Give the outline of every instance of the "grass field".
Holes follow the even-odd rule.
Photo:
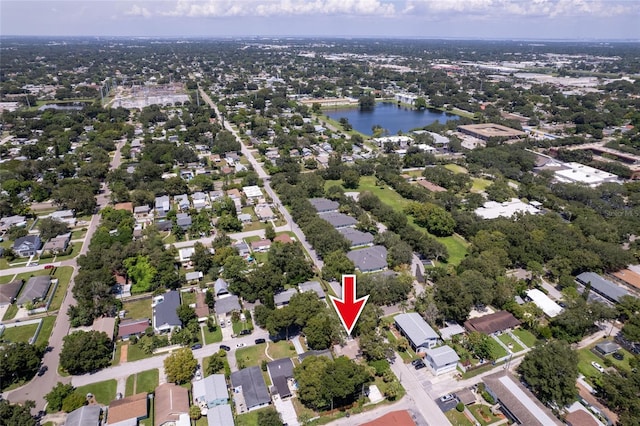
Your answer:
[[[48,344],[49,339],[52,332],[56,317],[52,316],[48,317],[44,317],[42,325],[36,341],[36,346],[43,346]]]
[[[491,412],[491,410],[488,406],[479,404],[475,404],[468,407],[468,408],[476,419],[482,426],[486,426],[496,422],[503,419],[503,417],[494,416]]]
[[[468,173],[468,170],[465,168],[456,164],[448,164],[444,166],[447,169],[455,173]]]
[[[33,337],[36,330],[39,324],[30,324],[14,327],[7,327],[2,335],[2,339],[11,342],[16,343],[21,342],[25,343],[29,343],[29,340]]]
[[[74,243],[71,243],[72,247],[72,249],[71,253],[67,255],[57,256],[51,260],[57,262],[66,260],[74,258],[79,255],[80,251],[82,247],[82,243],[78,242]]]
[[[489,341],[492,346],[492,354],[496,360],[497,359],[503,357],[507,355],[508,355],[507,351],[493,339],[489,339]]]
[[[18,308],[16,304],[11,304],[7,309],[2,319],[3,320],[10,320],[14,318],[18,311]]]
[[[117,383],[115,379],[112,379],[101,382],[99,382],[83,386],[77,388],[77,391],[82,395],[86,395],[88,392],[94,395],[97,402],[101,404],[108,405],[111,401],[115,399],[117,386]]]
[[[49,309],[50,311],[54,311],[60,309],[61,305],[66,293],[73,271],[72,267],[66,266],[68,267],[57,267],[54,276],[59,279],[58,286]]]
[[[467,254],[467,248],[469,244],[461,237],[458,235],[452,235],[447,237],[435,237],[438,241],[442,243],[447,249],[449,255],[447,263],[453,265],[458,265],[464,259]]]
[[[0,285],[3,284],[7,284],[13,281],[14,275],[2,275],[4,276],[0,276]]]
[[[131,302],[125,302],[123,305],[123,309],[127,311],[125,317],[128,319],[151,318],[152,314],[151,299],[144,299]]]
[[[250,412],[239,415],[236,417],[235,422],[236,426],[259,426],[258,421],[258,413],[261,411],[272,410],[272,407],[267,407],[259,410],[255,410]]]
[[[197,303],[196,302],[196,294],[192,292],[181,292],[181,300],[183,305],[188,305]]]
[[[597,377],[601,375],[601,374],[596,368],[591,365],[591,362],[596,362],[605,367],[602,359],[596,355],[588,348],[584,348],[579,350],[578,351],[578,369],[582,374],[588,378],[591,377]]]
[[[487,187],[491,185],[492,182],[486,179],[480,178],[472,178],[472,185],[471,192],[481,192],[485,191]]]
[[[473,426],[473,423],[466,417],[464,413],[458,412],[455,408],[446,412],[445,415],[450,422],[454,426]]]
[[[511,346],[510,348],[513,353],[521,352],[524,348],[521,347],[512,337],[505,333],[504,333],[499,336],[498,337],[499,340],[509,347],[510,344]]]
[[[216,326],[216,327],[215,331],[211,332],[209,332],[207,326],[203,327],[205,342],[206,345],[222,341],[222,332],[220,326]]]
[[[245,367],[254,366],[260,366],[263,360],[271,361],[265,353],[266,344],[261,344],[239,349],[236,352],[236,361],[243,363]],[[296,355],[291,343],[285,340],[276,343],[270,342],[268,351],[270,358],[277,359],[288,357],[292,357]]]
[[[527,330],[520,328],[516,329],[511,332],[517,337],[526,345],[531,348],[535,346],[537,341],[537,339],[532,333]]]
[[[159,381],[159,374],[158,369],[152,369],[132,375],[127,378],[125,396],[128,396],[144,392],[150,393],[153,392],[158,385]]]

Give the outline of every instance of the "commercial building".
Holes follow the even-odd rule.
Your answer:
[[[423,318],[417,313],[413,312],[398,315],[394,318],[396,327],[401,334],[407,338],[413,350],[417,352],[432,348],[436,345],[439,340],[439,336]]]
[[[585,272],[580,274],[576,277],[576,281],[586,287],[590,287],[590,289],[610,301],[617,303],[621,297],[631,295],[625,288],[621,287],[593,272]]]
[[[555,171],[554,176],[557,181],[565,183],[580,183],[592,187],[596,187],[606,182],[615,183],[621,183],[621,182],[617,175],[610,173],[582,164],[573,162],[564,163],[562,169]]]
[[[482,207],[478,208],[474,211],[475,214],[484,219],[494,219],[500,217],[510,218],[517,214],[536,214],[541,213],[539,209],[530,204],[525,203],[516,198],[512,198],[510,201],[506,201],[501,203],[493,201],[486,201]]]
[[[491,138],[510,139],[520,138],[526,134],[519,130],[507,127],[502,125],[490,123],[485,123],[483,124],[461,125],[456,128],[460,132],[485,141]]]

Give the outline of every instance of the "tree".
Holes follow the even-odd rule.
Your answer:
[[[40,365],[42,353],[35,346],[22,342],[5,344],[0,349],[0,378],[0,387],[3,389],[11,384],[30,379],[35,375]]]
[[[82,374],[100,369],[109,366],[111,361],[112,349],[112,342],[104,332],[91,331],[87,332],[83,331],[78,331],[64,337],[64,342],[62,350],[60,354],[60,366],[72,375]]]
[[[257,424],[261,426],[283,426],[283,422],[282,422],[280,414],[273,408],[268,408],[259,411],[257,418]]]
[[[52,197],[56,204],[62,207],[62,208],[75,210],[76,214],[80,215],[89,214],[93,214],[97,204],[94,194],[94,188],[87,184],[80,181],[76,181],[73,183],[65,183],[53,192]]]
[[[198,363],[193,354],[190,348],[180,348],[164,360],[164,366],[168,381],[173,383],[180,384],[186,383],[190,381],[197,368]]]
[[[189,415],[191,420],[197,420],[201,418],[202,414],[201,408],[200,407],[196,405],[192,405],[189,410]]]
[[[348,258],[344,252],[340,251],[334,251],[327,255],[324,260],[324,265],[322,269],[322,277],[326,280],[340,280],[343,274],[352,274],[355,269],[353,262]]]
[[[464,287],[457,276],[447,276],[437,281],[435,286],[434,300],[438,309],[445,319],[452,319],[461,323],[466,320],[471,309],[473,301],[472,297]]]
[[[205,275],[213,266],[213,259],[211,254],[207,248],[200,242],[196,242],[194,245],[194,253],[191,257],[191,261],[193,262],[195,270],[203,272]]]
[[[197,318],[195,310],[189,306],[182,303],[176,310],[178,317],[182,323],[184,328],[193,321],[197,321]]]
[[[56,412],[62,409],[63,402],[65,398],[73,393],[75,389],[71,384],[65,384],[58,382],[50,392],[44,397],[47,402],[47,409],[51,412]]]
[[[223,357],[218,353],[214,353],[209,359],[209,363],[205,372],[206,376],[217,373],[224,369],[224,362]]]
[[[151,290],[154,284],[154,279],[157,273],[157,269],[152,264],[147,256],[139,255],[135,257],[129,257],[122,262],[127,271],[127,275],[131,278],[133,283],[132,288],[132,292],[137,293],[142,293]]]
[[[0,399],[0,426],[36,426],[40,423],[31,415],[31,411],[35,406],[35,401],[27,401],[21,405],[19,404],[12,404],[8,401],[4,399]]]
[[[38,227],[40,230],[40,236],[43,241],[46,241],[59,235],[65,234],[70,231],[66,223],[56,219],[52,218],[43,218],[38,221]]]
[[[276,233],[272,224],[273,223],[267,223],[265,227],[265,238],[271,241],[276,237]]]
[[[361,110],[372,110],[375,106],[376,102],[374,96],[370,94],[366,95],[364,95],[359,98],[358,102]]]
[[[534,393],[544,403],[554,403],[561,407],[566,405],[573,401],[577,393],[575,384],[578,376],[578,355],[567,343],[562,341],[552,340],[544,345],[535,347],[532,351],[527,354],[517,370]]]
[[[76,392],[72,392],[71,394],[67,395],[64,399],[62,403],[62,411],[69,413],[81,407],[87,403],[87,399],[85,395],[81,395],[80,393]]]
[[[357,189],[359,185],[360,175],[358,171],[352,168],[345,168],[341,176],[343,183],[344,187],[348,189]]]
[[[465,345],[469,351],[471,351],[477,358],[482,359],[488,359],[492,360],[496,358],[493,352],[493,346],[490,337],[485,334],[474,331],[468,334],[466,338]]]

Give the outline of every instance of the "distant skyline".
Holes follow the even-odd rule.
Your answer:
[[[350,37],[385,37],[489,39],[640,40],[640,0],[156,0],[95,0],[79,1],[43,0],[1,0],[0,5],[0,35],[79,36],[217,37],[265,36]]]

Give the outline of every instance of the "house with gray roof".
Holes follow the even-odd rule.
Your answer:
[[[186,231],[190,228],[192,224],[192,220],[191,216],[187,213],[178,213],[176,216],[176,225]]]
[[[287,382],[294,377],[293,370],[294,366],[290,358],[282,358],[269,362],[267,365],[268,372],[272,382],[280,398],[286,398],[292,396],[292,393]]]
[[[101,407],[98,405],[85,405],[75,410],[68,414],[65,422],[65,426],[101,426],[100,418],[102,411]]]
[[[232,312],[241,310],[240,302],[238,297],[234,295],[231,295],[226,297],[217,299],[215,303],[214,309],[218,316],[223,317],[230,316]]]
[[[152,322],[155,333],[162,333],[171,332],[175,329],[180,328],[182,324],[177,314],[177,309],[180,305],[180,293],[174,290],[175,291],[170,291],[158,296],[154,297],[152,302],[153,318]]]
[[[66,233],[66,234],[56,236],[56,237],[52,238],[43,245],[43,252],[48,252],[53,255],[59,254],[65,252],[69,246],[71,238],[71,233]]]
[[[221,298],[229,295],[228,284],[224,279],[220,278],[218,278],[214,283],[214,294],[217,298]]]
[[[329,349],[325,349],[323,350],[311,350],[298,355],[298,360],[299,360],[301,364],[304,360],[304,359],[310,356],[318,356],[316,357],[324,356],[328,358],[329,360],[333,360],[333,356],[330,350]]]
[[[12,227],[22,227],[26,226],[26,216],[14,215],[12,216],[4,217],[0,219],[0,232],[8,231]]]
[[[200,380],[194,381],[192,385],[192,392],[194,403],[202,408],[211,408],[218,405],[228,404],[229,400],[229,396],[227,387],[226,380],[223,374],[212,374]]]
[[[209,409],[207,413],[207,426],[232,426],[236,423],[234,423],[232,411],[230,405],[226,404],[215,406]]]
[[[240,256],[245,257],[250,255],[251,251],[248,244],[244,241],[240,241],[232,245],[238,252]]]
[[[47,275],[43,276],[35,276],[30,278],[27,282],[19,296],[17,302],[18,305],[23,305],[30,302],[34,303],[45,299],[51,285],[51,277]]]
[[[284,291],[274,295],[274,303],[277,308],[281,308],[289,304],[290,300],[295,295],[299,293],[295,288],[291,288]]]
[[[0,307],[11,304],[15,302],[18,294],[23,286],[24,282],[22,279],[18,279],[6,284],[0,285]]]
[[[411,346],[417,353],[434,347],[440,339],[436,331],[416,312],[412,312],[398,315],[394,318],[396,327],[401,334],[407,338]]]
[[[605,356],[616,352],[622,347],[616,343],[612,341],[605,341],[598,343],[595,347],[595,351],[596,351],[603,356]]]
[[[339,208],[339,203],[325,198],[312,198],[308,200],[318,213],[337,212]]]
[[[245,402],[243,406],[236,406],[236,412],[239,414],[248,411],[250,411],[264,407],[270,404],[271,400],[259,366],[253,366],[231,373],[230,377],[234,393],[241,393]]]
[[[486,387],[486,391],[500,404],[502,412],[512,421],[516,424],[531,426],[544,426],[563,425],[552,413],[551,410],[546,407],[527,389],[520,382],[520,381],[509,373],[501,370],[500,372],[484,377],[483,381]]]
[[[190,204],[189,199],[187,194],[181,194],[179,195],[175,195],[174,197],[174,201],[178,206],[179,210],[184,211],[185,211],[189,210],[190,206]]]
[[[350,242],[350,247],[352,248],[365,246],[369,246],[373,245],[374,237],[371,233],[363,232],[353,228],[342,228],[337,230],[346,240]]]
[[[166,215],[169,211],[171,207],[170,203],[170,199],[168,195],[166,195],[162,196],[156,197],[155,202],[156,217],[160,217],[161,218],[166,216]]]
[[[337,229],[348,227],[352,227],[357,224],[357,220],[354,218],[345,214],[336,212],[330,212],[328,213],[320,214],[319,217],[324,220]]]
[[[309,292],[313,291],[317,294],[318,298],[324,300],[326,297],[325,293],[321,285],[318,281],[306,281],[308,282],[301,283],[298,287],[301,293]]]
[[[347,256],[354,264],[359,271],[363,273],[382,271],[388,267],[387,258],[387,250],[384,246],[378,245],[348,252]]]
[[[28,235],[23,237],[18,238],[15,240],[12,248],[16,255],[23,257],[27,257],[35,255],[42,245],[41,238],[37,235]]]
[[[586,287],[590,285],[591,289],[600,295],[612,302],[617,303],[621,297],[631,295],[625,288],[621,287],[593,272],[585,272],[580,274],[576,277],[576,281]]]
[[[427,365],[433,373],[436,376],[450,372],[455,371],[457,367],[457,364],[460,359],[456,352],[450,347],[445,345],[435,348],[425,350],[425,360]]]
[[[185,274],[185,278],[187,282],[187,283],[201,281],[203,278],[203,272],[199,271],[191,271],[193,272],[188,272]]]

